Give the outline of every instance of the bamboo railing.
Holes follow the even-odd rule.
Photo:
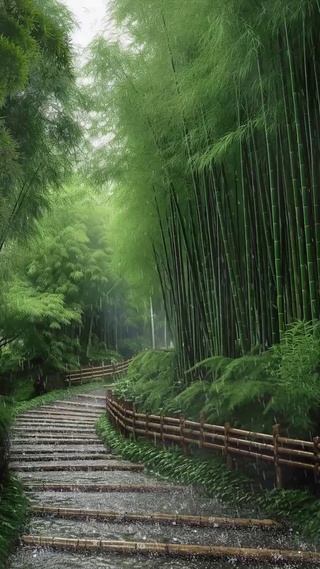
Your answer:
[[[66,374],[66,380],[70,386],[73,384],[78,383],[82,384],[90,381],[99,380],[105,377],[113,377],[118,376],[127,371],[127,370],[132,360],[133,359],[115,364],[115,366],[111,365],[106,365],[95,367],[89,366],[91,367],[81,368],[78,370],[71,371]]]
[[[218,452],[225,456],[227,465],[230,470],[233,465],[233,457],[241,456],[274,464],[276,483],[277,488],[283,488],[283,467],[299,468],[308,471],[313,471],[316,477],[320,477],[320,437],[316,437],[311,441],[305,441],[281,436],[280,424],[274,425],[272,434],[260,433],[234,428],[228,423],[221,425],[214,425],[206,422],[204,414],[200,414],[200,422],[188,420],[182,415],[178,417],[171,417],[140,413],[136,411],[135,405],[131,409],[127,402],[120,401],[113,396],[111,390],[107,390],[106,411],[110,421],[124,436],[136,438],[140,436],[151,439],[155,445],[161,443],[165,448],[169,443],[179,445],[185,454],[190,453],[192,446]]]

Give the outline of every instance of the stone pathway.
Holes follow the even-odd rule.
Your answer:
[[[207,499],[192,488],[180,486],[159,480],[146,474],[142,465],[122,460],[103,445],[95,433],[95,421],[105,409],[105,396],[95,393],[75,396],[69,400],[57,401],[20,415],[11,434],[11,467],[22,480],[30,503],[30,522],[26,535],[22,536],[21,546],[12,558],[11,569],[29,569],[49,567],[55,569],[102,567],[121,569],[133,566],[143,569],[151,569],[158,567],[198,569],[230,567],[240,557],[246,557],[252,568],[260,568],[263,561],[276,565],[284,557],[288,558],[287,568],[301,557],[299,550],[306,558],[299,567],[309,567],[317,562],[316,558],[308,555],[309,546],[270,520],[245,520],[236,506],[232,508],[214,499]]]

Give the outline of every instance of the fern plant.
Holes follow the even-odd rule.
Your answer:
[[[319,322],[303,322],[299,321],[289,326],[280,344],[269,349],[275,364],[271,367],[271,379],[275,383],[275,387],[265,412],[279,413],[284,417],[292,432],[311,435],[317,435],[320,431],[320,422],[318,418],[320,406],[320,326]]]

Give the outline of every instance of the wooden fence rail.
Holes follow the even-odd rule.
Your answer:
[[[127,371],[132,359],[124,362],[117,363],[113,366],[114,365],[106,365],[95,367],[91,367],[81,368],[78,370],[71,371],[66,374],[66,380],[70,386],[75,383],[79,383],[81,384],[90,381],[99,380],[102,378],[107,377],[118,376]]]
[[[124,436],[135,438],[139,436],[152,439],[155,445],[159,443],[165,448],[168,443],[174,443],[182,447],[184,453],[188,454],[193,446],[219,452],[226,457],[227,466],[231,470],[233,462],[232,457],[241,456],[274,464],[277,488],[283,488],[283,467],[289,467],[298,468],[314,472],[315,477],[320,477],[320,437],[316,437],[311,441],[305,441],[281,436],[280,425],[274,425],[272,434],[259,433],[233,428],[228,422],[224,425],[214,425],[206,422],[202,413],[199,422],[186,420],[183,415],[176,417],[170,417],[147,414],[137,412],[134,405],[131,409],[128,403],[117,399],[113,396],[111,390],[107,390],[106,411],[110,421]]]

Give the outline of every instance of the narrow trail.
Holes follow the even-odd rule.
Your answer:
[[[11,433],[11,458],[10,467],[22,481],[31,504],[29,526],[11,560],[10,569],[32,569],[49,567],[53,569],[93,568],[124,569],[134,565],[136,569],[177,568],[197,569],[224,568],[237,564],[238,549],[248,556],[248,563],[252,569],[269,566],[278,567],[281,561],[278,550],[291,550],[288,561],[282,567],[292,568],[300,550],[307,557],[311,547],[271,520],[248,520],[241,516],[250,514],[250,509],[244,512],[213,499],[207,499],[193,488],[180,486],[162,481],[145,473],[142,465],[122,460],[103,445],[95,433],[95,421],[105,409],[103,390],[92,394],[77,395],[68,400],[57,401],[20,415]],[[299,567],[310,567],[317,562],[309,558],[299,563]],[[252,559],[251,548],[259,548],[260,559]],[[205,552],[212,556],[207,558],[198,555]],[[268,549],[277,550],[269,556]]]

